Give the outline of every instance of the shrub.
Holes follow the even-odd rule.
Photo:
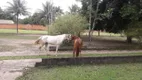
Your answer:
[[[72,14],[68,14],[63,16],[58,17],[52,25],[51,27],[50,25],[49,32],[51,34],[66,34],[64,33],[69,34],[80,35],[81,32],[84,31],[85,28],[86,30],[87,22],[85,18],[86,17],[83,17],[77,14],[73,15]]]

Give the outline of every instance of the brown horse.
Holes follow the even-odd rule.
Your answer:
[[[79,51],[81,54],[81,48],[83,44],[83,42],[81,38],[76,36],[72,36],[73,44],[73,57],[78,57],[79,55]]]

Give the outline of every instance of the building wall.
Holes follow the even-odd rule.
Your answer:
[[[30,30],[47,30],[47,27],[41,25],[37,25],[23,24],[19,24],[18,27],[19,29]],[[16,28],[16,24],[0,24],[0,29],[15,29]]]

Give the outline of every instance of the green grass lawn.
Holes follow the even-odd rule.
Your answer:
[[[41,59],[46,58],[67,58],[72,57],[72,54],[61,54],[57,56],[53,55],[39,55],[35,56],[37,55],[29,56],[0,56],[0,60],[11,60],[24,59],[34,59],[43,58]],[[113,53],[105,54],[107,53],[103,54],[95,54],[89,53],[91,54],[82,54],[81,57],[103,57],[116,56],[142,56],[142,53]]]
[[[0,33],[0,38],[9,39],[26,39],[24,40],[29,39],[37,39],[40,35],[39,36],[33,35],[27,34],[29,35],[25,34],[27,35],[21,34],[9,33]]]
[[[47,31],[35,30],[24,30],[20,29],[18,30],[20,34],[47,34]],[[121,36],[118,32],[118,34],[103,32],[102,33],[101,31],[100,36],[109,36],[110,38],[110,36],[114,37]],[[17,30],[15,29],[0,29],[0,33],[17,33]],[[93,35],[96,36],[97,36],[98,33],[96,32],[98,31],[94,31]],[[88,35],[88,32],[84,32],[83,35]]]
[[[0,38],[9,39],[36,39],[40,36],[33,36],[35,35],[31,36],[33,35],[27,36],[25,36],[21,34],[8,33],[0,33]]]
[[[40,36],[34,36],[38,34],[39,35],[43,35],[47,34],[47,31],[31,30],[20,30],[19,28],[19,34],[16,33],[16,29],[0,29],[0,38],[13,39],[36,39]]]
[[[30,39],[29,36],[24,36],[21,34],[25,34],[27,35],[30,34],[28,35],[32,34],[36,34],[43,35],[47,34],[47,31],[33,30],[23,30],[19,29],[19,34],[16,34],[17,30],[16,32],[16,29],[0,29],[0,38],[7,38],[11,39],[9,38],[16,39],[25,39],[23,38],[28,39],[29,38]],[[96,34],[97,34],[96,30],[93,35],[94,35],[97,40],[97,38],[100,39],[112,39],[113,41],[113,39],[117,40],[115,39],[119,40],[119,39],[123,40],[127,39],[125,37],[121,37],[120,34],[108,33],[106,32],[101,32],[101,36],[97,36]],[[87,34],[89,32],[84,32],[82,36]],[[30,36],[30,37],[34,37],[35,36]],[[109,35],[111,34],[111,36]]]
[[[22,34],[47,34],[47,31],[35,30],[23,30],[19,29],[19,33]],[[0,29],[0,33],[17,33],[17,30],[15,29]]]
[[[142,80],[142,63],[129,63],[125,64],[114,64],[116,65],[111,64],[95,65],[87,65],[71,66],[58,66],[50,68],[44,67],[42,67],[34,68],[24,72],[24,75],[16,79],[17,80]]]

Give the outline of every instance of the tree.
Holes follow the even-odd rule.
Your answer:
[[[12,20],[13,18],[13,16],[9,14],[9,13],[0,8],[0,19],[8,19]]]
[[[18,24],[19,20],[18,20],[20,15],[28,15],[28,13],[25,0],[13,0],[13,3],[9,2],[8,1],[9,7],[8,5],[7,12],[8,12],[15,16],[16,17],[17,29],[17,35],[18,33]]]
[[[141,45],[142,41],[142,29],[141,24],[142,26],[142,21],[134,21],[130,23],[126,26],[130,26],[129,27],[126,31],[125,29],[125,33],[127,36],[134,37],[137,39],[138,39],[138,40],[140,43]]]
[[[62,16],[58,17],[49,29],[50,34],[66,34],[64,33],[78,35],[79,36],[81,32],[85,29],[86,29],[87,22],[85,18],[86,17],[83,17],[77,14],[73,15],[75,14],[69,14]]]
[[[63,12],[61,8],[59,7],[53,6],[53,4],[52,3],[47,1],[45,4],[42,4],[43,8],[44,9],[39,11],[41,12],[39,12],[41,16],[42,21],[43,20],[47,20],[46,21],[47,24],[45,25],[50,24],[54,21],[57,16],[62,14]]]
[[[142,17],[141,14],[142,14],[140,9],[138,8],[140,7],[135,4],[132,4],[130,3],[125,5],[121,8],[121,12],[120,12],[123,18],[129,20],[129,22],[126,26],[125,32],[127,36],[127,42],[130,43],[132,42],[132,37],[137,37],[139,40],[140,38],[138,38],[138,36],[137,32],[136,31],[140,32],[141,30],[139,26],[141,23],[140,17],[141,18]]]
[[[1,8],[0,6],[0,18],[2,19],[4,16],[4,12]]]
[[[75,14],[80,13],[80,7],[79,7],[75,4],[73,4],[70,8],[69,6],[69,10],[71,14]]]
[[[46,18],[42,18],[42,17],[41,13],[39,13],[35,12],[34,14],[25,18],[20,21],[22,24],[34,24],[41,25],[45,26],[47,22],[47,20],[43,20]]]
[[[19,23],[24,24],[32,24],[33,21],[32,20],[30,15],[29,17],[19,20]]]
[[[100,1],[102,0],[80,0],[82,4],[82,8],[81,13],[85,16],[86,16],[87,19],[89,23],[89,39],[91,42],[91,35],[93,34],[93,30],[96,29],[97,20],[99,19],[98,14],[99,16],[98,11],[99,13],[99,9]],[[97,30],[99,31],[98,28]]]
[[[96,22],[94,30],[104,29],[105,31],[109,32],[118,33],[122,33],[120,32],[125,31],[129,28],[132,28],[128,26],[127,25],[134,21],[137,17],[138,20],[136,21],[141,21],[142,19],[142,17],[138,14],[141,13],[142,4],[141,6],[141,4],[142,0],[102,0],[99,4],[98,8],[98,12],[97,17],[93,17],[96,15],[94,13],[93,15],[93,10],[94,12],[97,6],[95,5],[97,5],[95,1],[98,1],[96,0],[91,0],[92,2],[92,11],[91,15],[92,15],[90,19],[91,21],[91,25],[92,27],[95,18],[97,19]],[[80,0],[82,3],[82,13],[89,21],[89,14],[87,6],[89,6],[89,0]],[[130,7],[129,5],[129,10],[130,8],[129,12],[126,12],[128,8],[128,6],[124,6],[130,4],[132,5]],[[127,36],[127,41],[131,40],[131,37]],[[135,7],[137,8],[133,8],[132,4],[133,5],[137,6]],[[124,8],[126,9],[123,9],[123,11],[122,10],[122,8]],[[135,18],[135,19],[131,19],[131,18]],[[120,12],[122,12],[124,12],[122,13]],[[136,12],[137,14],[135,14]]]
[[[137,22],[140,18],[139,12],[140,10],[140,0],[103,0],[103,2],[105,5],[106,6],[104,10],[106,11],[102,14],[107,14],[106,18],[104,19],[105,23],[105,26],[104,27],[107,32],[119,33],[123,31],[128,31],[126,30],[132,27],[128,26],[132,21],[133,24],[133,20],[135,23],[137,18]],[[131,43],[132,39],[132,37],[127,35],[127,42],[130,43]]]

